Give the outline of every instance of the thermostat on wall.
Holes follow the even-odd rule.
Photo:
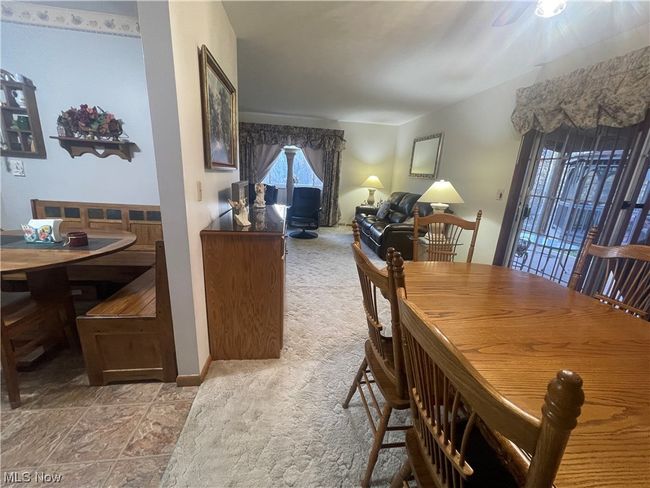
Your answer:
[[[22,160],[16,159],[8,159],[8,169],[12,174],[13,176],[22,177],[26,176],[25,172],[24,163]]]

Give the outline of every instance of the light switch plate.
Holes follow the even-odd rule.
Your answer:
[[[26,177],[25,171],[24,162],[18,159],[9,159],[9,167],[11,172],[13,176],[20,177]]]

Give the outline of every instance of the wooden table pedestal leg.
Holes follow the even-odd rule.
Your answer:
[[[76,317],[68,275],[65,266],[43,270],[27,272],[27,279],[29,291],[36,300],[41,300],[54,301],[61,304],[61,319],[64,324],[64,334],[61,338],[67,343],[69,347],[76,349],[80,349],[76,328]]]

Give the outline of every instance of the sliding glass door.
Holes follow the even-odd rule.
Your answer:
[[[643,149],[647,144],[647,133],[638,126],[623,128],[602,127],[585,131],[563,127],[549,134],[538,134],[534,142],[522,186],[509,241],[507,266],[532,273],[563,284],[567,284],[587,232],[594,225],[600,230],[600,241],[614,244],[640,242],[648,237],[648,158]]]

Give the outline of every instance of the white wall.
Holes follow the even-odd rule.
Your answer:
[[[23,25],[1,22],[2,68],[14,73],[20,73],[32,79],[37,88],[36,96],[48,159],[23,159],[26,177],[14,177],[7,170],[4,157],[0,170],[2,182],[2,228],[16,228],[31,217],[30,198],[79,201],[144,204],[159,204],[159,198],[141,41],[135,38]],[[124,120],[124,130],[140,149],[131,163],[112,155],[104,160],[88,154],[74,159],[51,136],[57,136],[56,120],[61,111],[83,103],[99,106]]]
[[[368,197],[368,190],[359,186],[370,175],[378,176],[385,188],[376,192],[375,197],[377,201],[381,198],[385,199],[389,195],[392,182],[397,127],[388,125],[341,122],[323,119],[281,116],[275,115],[241,112],[239,121],[246,122],[265,123],[281,125],[289,125],[344,130],[344,137],[347,145],[342,153],[339,199],[341,214],[340,223],[348,224],[352,221],[355,207]]]
[[[491,264],[498,236],[519,146],[520,137],[511,126],[510,117],[514,104],[515,89],[535,81],[533,77],[517,79],[426,116],[417,119],[400,127],[398,137],[393,179],[393,187],[423,194],[433,181],[408,177],[413,138],[440,132],[444,132],[444,137],[438,178],[450,180],[466,203],[451,205],[452,210],[458,215],[467,219],[474,219],[479,208],[484,210],[473,261]],[[506,190],[502,200],[496,201],[497,190]],[[459,252],[463,260],[466,244]]]
[[[414,120],[399,127],[396,148],[396,156],[393,175],[393,190],[401,189],[422,193],[432,182],[408,177],[413,138],[440,132],[444,132],[444,139],[439,177],[450,180],[463,198],[466,203],[451,207],[460,216],[468,219],[474,218],[478,209],[483,209],[483,218],[477,240],[474,262],[491,263],[494,255],[521,138],[511,125],[510,117],[515,105],[515,95],[516,89],[608,59],[648,45],[649,41],[648,25],[580,50],[541,67],[535,71],[480,93],[460,102]],[[497,190],[506,190],[502,201],[496,201]]]
[[[182,2],[144,2],[138,4],[151,107],[168,265],[179,375],[197,374],[209,355],[209,351],[200,231],[219,213],[226,210],[231,182],[239,180],[238,171],[205,171],[203,164],[202,125],[200,101],[198,52],[203,43],[207,46],[232,83],[237,87],[237,60],[235,35],[221,3],[212,1]],[[203,200],[198,202],[197,182],[202,185]]]

